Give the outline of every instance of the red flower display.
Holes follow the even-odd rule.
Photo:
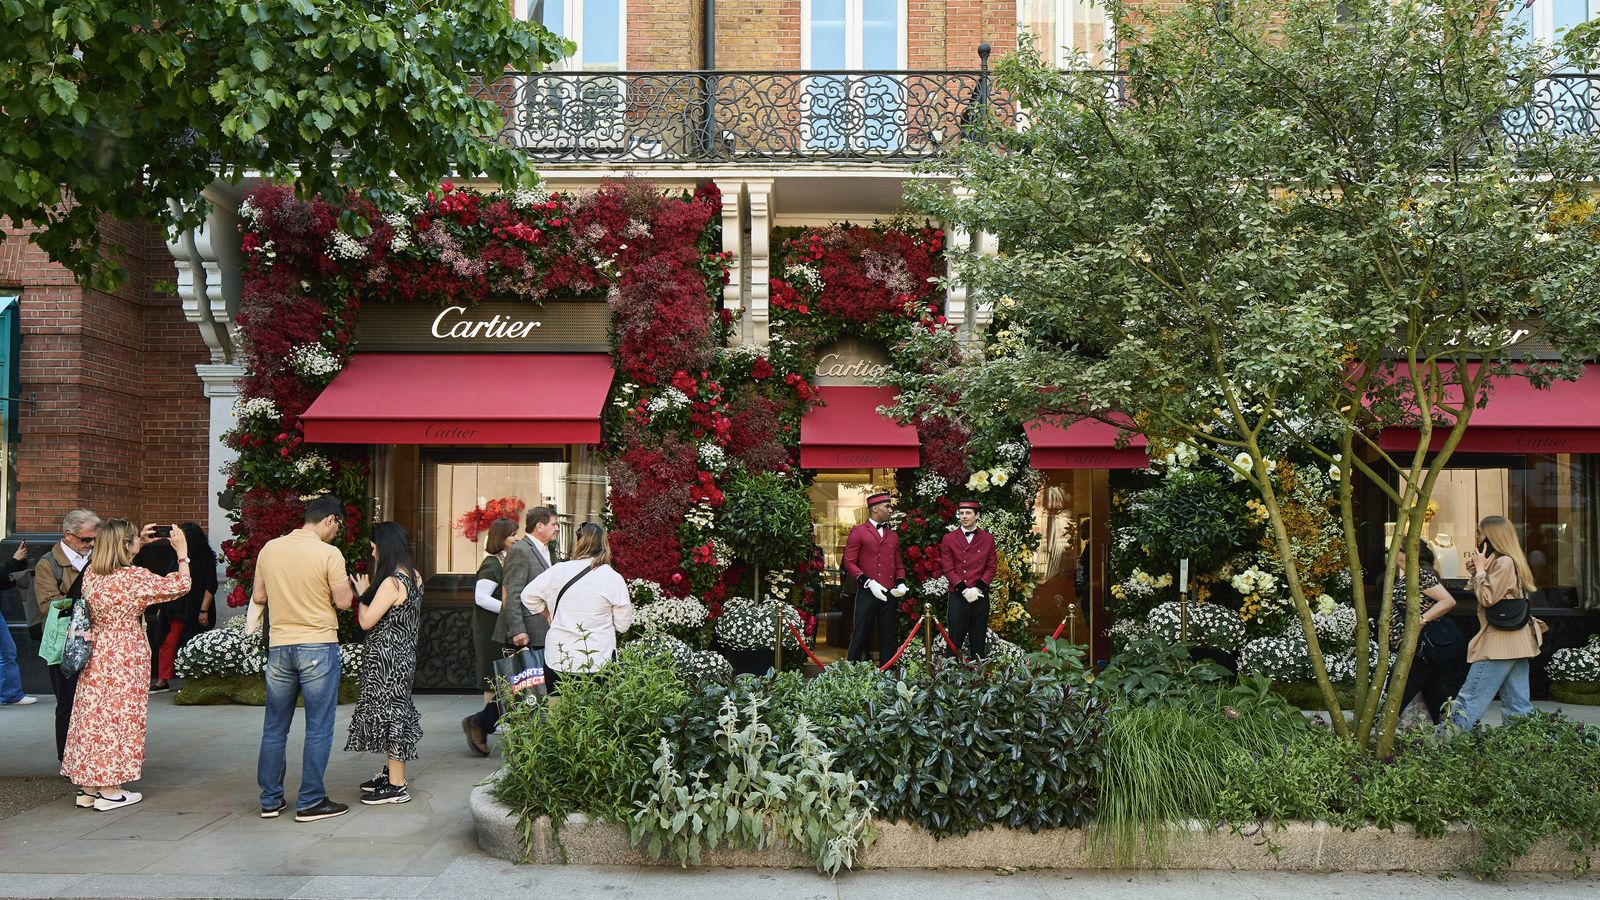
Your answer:
[[[477,506],[461,515],[456,522],[456,530],[469,541],[476,541],[479,534],[486,531],[495,520],[504,517],[520,521],[526,509],[526,503],[517,497],[504,497],[489,501],[482,506]]]

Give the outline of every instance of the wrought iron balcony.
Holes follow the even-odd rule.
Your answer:
[[[605,163],[630,166],[665,164],[855,163],[908,164],[934,155],[943,143],[957,138],[985,106],[1003,123],[1020,120],[1014,103],[992,89],[985,53],[983,69],[963,71],[691,71],[510,74],[481,89],[500,104],[508,122],[497,138],[545,163]],[[1500,124],[1507,141],[1516,148],[1538,132],[1600,136],[1600,74],[1565,74],[1543,78],[1530,107],[1507,111]],[[1107,72],[1107,88],[1120,100],[1127,86],[1120,74]]]

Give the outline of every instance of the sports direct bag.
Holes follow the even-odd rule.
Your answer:
[[[533,648],[523,647],[508,655],[492,661],[492,675],[499,694],[502,708],[508,708],[519,700],[531,703],[548,694],[543,653]]]

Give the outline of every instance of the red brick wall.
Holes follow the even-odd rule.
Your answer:
[[[20,531],[57,531],[65,510],[85,505],[105,516],[131,517],[139,521],[205,520],[207,508],[208,425],[209,407],[194,367],[208,358],[197,330],[186,322],[172,290],[177,272],[160,236],[147,226],[107,221],[103,233],[122,248],[128,283],[113,293],[84,289],[14,230],[0,246],[0,288],[19,291],[22,344],[19,371],[22,394],[37,393],[38,403],[21,405],[13,529]]]
[[[697,69],[703,67],[703,0],[629,0],[627,11],[627,37],[626,56],[628,69],[640,71]]]
[[[717,68],[725,70],[749,69],[754,70],[799,69],[801,64],[800,23],[801,0],[722,0],[716,6],[716,34]]]
[[[991,42],[997,55],[1015,46],[1016,0],[907,0],[907,66],[913,70],[976,69],[979,64],[976,47],[982,42]],[[767,70],[800,68],[801,0],[721,0],[716,9],[717,68]],[[656,6],[674,6],[677,0],[631,0],[629,10],[630,18]]]

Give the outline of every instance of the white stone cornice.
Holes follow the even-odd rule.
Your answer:
[[[772,226],[774,181],[769,180],[750,180],[745,182],[749,235],[749,281],[748,298],[749,320],[747,332],[751,343],[763,347],[768,343],[770,335],[770,233]]]
[[[207,190],[205,194],[210,206],[206,220],[199,227],[182,232],[166,244],[177,269],[177,293],[186,319],[197,327],[215,365],[237,362],[239,343],[236,319],[242,284],[242,255],[239,242],[236,202],[225,192]]]

